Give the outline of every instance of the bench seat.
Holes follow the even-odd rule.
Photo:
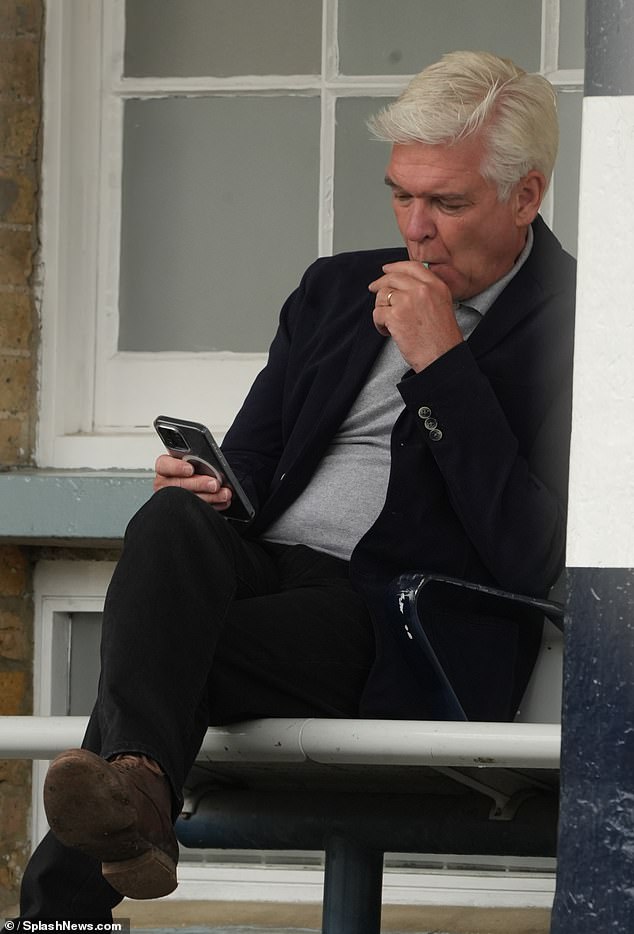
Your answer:
[[[559,724],[305,719],[267,719],[207,730],[176,832],[183,846],[228,849],[322,850],[326,853],[323,914],[323,934],[378,934],[380,927],[383,862],[384,852],[455,853],[471,855],[555,856],[556,846],[560,729]],[[67,748],[79,746],[88,720],[84,717],[4,717],[0,719],[0,757],[48,759]]]

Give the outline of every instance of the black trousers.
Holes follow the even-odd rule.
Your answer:
[[[354,717],[374,656],[374,636],[365,604],[349,583],[347,563],[301,545],[287,546],[243,540],[229,521],[195,496],[175,487],[156,493],[128,525],[122,555],[108,591],[104,611],[99,692],[83,745],[107,758],[122,752],[142,752],[159,762],[171,782],[175,817],[180,809],[182,786],[197,754],[207,726],[261,717]],[[24,918],[76,918],[107,920],[121,897],[102,878],[98,861],[61,845],[49,832],[31,858],[22,883],[20,915]]]

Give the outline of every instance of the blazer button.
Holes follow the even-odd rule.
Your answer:
[[[418,410],[418,415],[422,420],[427,418],[432,415],[431,409],[427,406],[421,406]]]
[[[430,430],[436,429],[438,424],[437,419],[433,418],[434,417],[430,417],[425,420],[424,424],[426,429]]]
[[[437,442],[441,440],[443,436],[443,432],[439,429],[436,428],[430,431],[429,436],[430,440]]]

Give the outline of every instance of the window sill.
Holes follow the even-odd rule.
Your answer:
[[[152,494],[152,471],[17,469],[0,473],[0,543],[67,546],[71,545],[97,547],[112,545],[121,542],[128,521]]]

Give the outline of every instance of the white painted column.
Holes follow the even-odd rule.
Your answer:
[[[578,281],[574,371],[574,392],[567,563],[569,567],[634,568],[634,96],[585,97],[583,118]]]
[[[579,252],[568,541],[568,602],[566,620],[562,730],[561,789],[557,884],[551,934],[624,934],[634,930],[634,765],[634,0],[586,0],[586,58],[581,180]]]

